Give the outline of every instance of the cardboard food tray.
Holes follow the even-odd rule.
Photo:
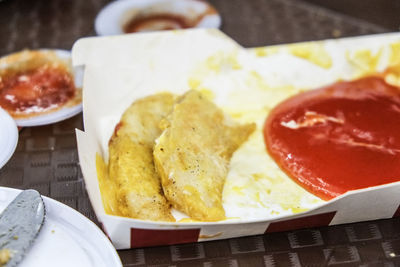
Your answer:
[[[162,91],[170,91],[179,95],[194,87],[214,88],[216,103],[229,113],[235,114],[235,108],[248,111],[250,105],[255,106],[260,105],[250,93],[246,93],[246,87],[257,87],[260,92],[268,92],[269,88],[274,88],[274,93],[266,96],[272,106],[288,96],[280,94],[279,87],[290,95],[300,91],[313,89],[341,80],[351,80],[366,75],[384,71],[389,66],[400,65],[400,34],[396,33],[249,49],[245,49],[217,30],[189,30],[79,39],[72,50],[73,65],[85,65],[83,89],[83,110],[85,131],[76,130],[80,162],[90,200],[99,221],[117,249],[206,241],[311,227],[332,225],[400,216],[400,182],[349,192],[330,201],[322,201],[306,192],[287,177],[282,175],[282,185],[273,185],[270,190],[279,192],[269,198],[262,195],[261,200],[266,199],[272,203],[250,202],[256,200],[247,194],[238,195],[224,188],[224,204],[227,214],[239,214],[240,216],[217,222],[178,221],[173,223],[167,222],[154,222],[121,217],[106,214],[103,207],[96,171],[96,152],[108,161],[108,141],[124,110],[136,99]],[[238,93],[239,101],[224,101],[226,95]],[[400,83],[400,77],[388,77],[395,83]],[[292,194],[302,196],[296,204]],[[265,119],[262,115],[263,120],[258,120],[259,129]],[[248,119],[258,114],[249,112]],[[291,203],[281,201],[287,197]],[[278,167],[270,165],[274,171]],[[237,198],[237,203],[229,203]],[[259,190],[255,186],[250,190]],[[240,162],[239,155],[236,160]]]

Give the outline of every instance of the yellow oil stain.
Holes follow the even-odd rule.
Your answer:
[[[103,206],[107,214],[114,215],[118,215],[118,206],[116,197],[116,190],[115,185],[109,178],[108,171],[108,167],[101,156],[96,152],[96,168],[99,184],[102,200]]]
[[[258,181],[266,176],[262,175],[264,174],[259,173],[253,173],[252,176],[253,177],[255,181]]]
[[[269,213],[272,215],[278,215],[281,213],[279,211],[273,210]]]
[[[243,116],[243,112],[239,112],[231,111],[233,112],[228,112],[231,117],[235,119],[238,119],[242,117]]]
[[[297,207],[292,207],[291,209],[294,214],[304,212],[309,210],[309,209]]]
[[[400,42],[396,42],[398,43],[394,43],[390,44],[390,48],[391,52],[389,62],[390,65],[400,65]]]
[[[268,84],[266,80],[261,74],[254,70],[248,72],[245,81],[247,87],[252,88],[256,88],[260,90],[269,92],[271,97],[267,103],[264,110],[268,111],[279,102],[288,97],[299,92],[301,90],[290,84],[277,86],[272,86]]]
[[[390,84],[396,86],[400,86],[400,42],[396,43],[394,43],[390,44],[390,52],[391,50],[389,61],[389,66],[384,73],[385,77],[385,81]]]
[[[199,222],[198,220],[195,220],[191,218],[183,218],[181,219],[177,222],[184,223]]]
[[[282,198],[279,203],[282,209],[286,211],[289,211],[294,214],[297,213],[303,212],[309,210],[308,208],[303,207],[298,204],[302,202],[302,197],[303,195],[301,191],[293,191],[289,189],[291,193],[285,197]],[[293,184],[293,188],[295,188],[294,186]]]
[[[216,54],[211,56],[206,59],[205,64],[207,68],[208,69],[212,71],[219,72],[220,72],[221,68],[220,66],[221,64],[221,58],[220,54]]]
[[[273,47],[264,47],[254,48],[253,50],[256,56],[259,57],[264,57],[269,56],[275,54],[277,54],[279,52],[279,48],[275,46]]]
[[[237,217],[226,217],[226,220],[238,220],[243,218]]]
[[[256,202],[264,208],[268,209],[270,207],[262,200],[260,192],[256,192],[254,195],[254,198],[255,202]]]
[[[358,76],[363,76],[368,74],[375,73],[381,57],[383,49],[382,48],[377,51],[379,52],[374,53],[370,50],[365,49],[354,51],[353,53],[349,52],[346,53],[346,57],[349,63],[355,67],[358,71],[359,72],[355,75]]]
[[[193,77],[190,77],[188,80],[188,84],[191,90],[192,89],[197,89],[201,84],[202,83],[201,80],[198,79]]]
[[[179,29],[173,29],[172,28],[171,33],[178,35],[183,35],[184,33],[184,31]]]
[[[249,71],[248,76],[246,80],[246,84],[250,87],[256,87],[263,90],[268,90],[272,89],[268,85],[264,79],[257,71],[253,70],[251,71]]]
[[[232,189],[233,192],[239,195],[244,196],[245,194],[243,191],[244,187],[240,186],[233,186]]]
[[[323,44],[310,42],[312,43],[303,43],[290,45],[288,46],[289,50],[290,53],[295,56],[306,60],[322,68],[328,69],[331,68],[332,64],[332,59],[328,52],[324,48]]]
[[[203,234],[199,235],[199,238],[206,239],[214,238],[218,237],[222,235],[222,232],[219,232],[214,234],[208,235]]]
[[[321,200],[316,198],[314,200],[313,198],[310,202],[310,203],[315,204],[321,203]]]
[[[205,62],[205,65],[208,70],[219,73],[222,69],[229,68],[234,70],[238,70],[242,68],[240,64],[237,59],[237,52],[226,53],[222,52],[219,52],[207,58]]]
[[[238,62],[236,53],[234,54],[229,54],[227,58],[227,60],[229,64],[233,70],[238,70],[242,68],[242,67],[239,62]]]

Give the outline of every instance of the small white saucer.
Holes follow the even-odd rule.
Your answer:
[[[136,17],[143,15],[149,16],[159,14],[172,14],[187,18],[200,17],[201,19],[194,25],[191,27],[198,28],[219,28],[221,25],[221,18],[216,9],[206,2],[198,0],[118,0],[107,5],[100,11],[95,20],[95,30],[98,35],[115,35],[124,34],[124,25]]]
[[[41,114],[40,113],[24,118],[14,118],[17,125],[23,127],[37,126],[49,124],[64,120],[73,116],[74,116],[82,111],[81,93],[83,81],[83,67],[76,67],[72,69],[74,77],[75,86],[77,91],[77,98],[79,95],[80,101],[76,101],[73,105],[69,105],[61,106],[59,109]],[[71,60],[71,55],[70,51],[66,50],[52,49],[41,49],[38,51],[45,52],[51,52],[55,54],[58,58],[67,62]],[[0,67],[7,68],[7,57],[12,57],[21,52],[17,52],[12,54],[7,55],[1,58],[2,61],[6,63],[2,65],[0,63]],[[29,53],[29,51],[21,51],[24,53]]]
[[[14,153],[18,140],[18,131],[17,126],[15,122],[12,118],[7,112],[0,108],[0,170],[4,166]]]

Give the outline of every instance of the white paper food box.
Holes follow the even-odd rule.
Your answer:
[[[349,192],[330,201],[313,201],[313,196],[307,193],[300,193],[310,202],[292,203],[301,209],[281,209],[279,197],[272,198],[268,206],[241,204],[242,210],[229,203],[223,203],[227,213],[237,210],[241,217],[218,222],[153,222],[110,215],[105,213],[102,203],[96,171],[96,152],[108,159],[108,141],[123,112],[135,99],[161,91],[170,91],[180,95],[204,79],[209,88],[220,87],[220,91],[213,90],[219,100],[233,88],[243,95],[243,103],[254,101],[251,94],[240,92],[239,86],[249,74],[258,76],[251,81],[254,86],[265,81],[277,88],[290,86],[295,88],[308,89],[317,88],[334,82],[340,79],[351,80],[361,75],[384,70],[393,58],[393,51],[398,52],[397,58],[400,64],[400,33],[379,35],[249,49],[245,49],[217,30],[191,30],[124,35],[120,36],[87,38],[76,41],[72,52],[74,65],[84,65],[83,99],[84,131],[77,130],[78,149],[80,162],[87,190],[95,212],[105,231],[117,249],[206,241],[312,227],[332,225],[400,216],[400,182]],[[302,192],[298,185],[292,185],[295,191]],[[209,72],[206,68],[217,68],[219,71]],[[224,106],[223,101],[217,100],[217,104]],[[285,183],[294,183],[287,177]],[[368,64],[368,60],[375,60],[373,64]],[[241,200],[246,201],[248,196],[243,196]],[[228,192],[225,201],[230,201]]]

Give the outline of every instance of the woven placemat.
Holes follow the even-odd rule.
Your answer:
[[[390,219],[377,221],[288,232],[200,243],[118,251],[125,266],[155,265],[160,266],[321,266],[329,265],[338,266],[400,266],[400,219]],[[244,46],[248,47],[378,33],[385,32],[384,28],[296,0],[209,0],[220,11],[223,22],[222,30]],[[17,150],[11,159],[0,171],[0,185],[17,188],[34,188],[44,195],[65,203],[96,222],[84,185],[76,148],[75,128],[83,129],[82,116],[78,115],[65,121],[47,126],[21,129]],[[109,1],[101,0],[80,1],[58,0],[30,1],[17,0],[6,0],[0,3],[0,56],[23,49],[48,48],[70,49],[77,38],[95,35],[93,26],[96,13]]]

